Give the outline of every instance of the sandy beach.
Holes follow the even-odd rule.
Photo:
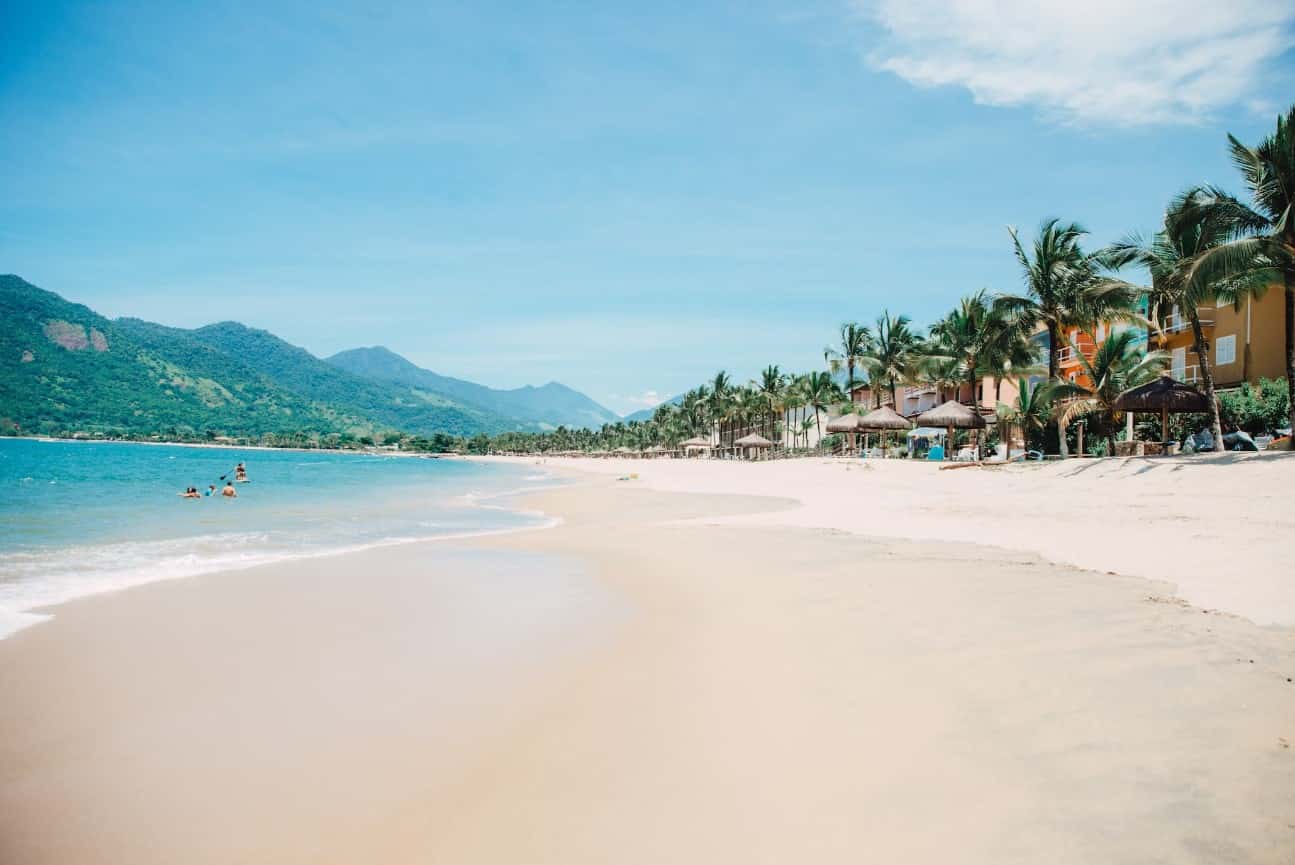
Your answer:
[[[1290,863],[1295,853],[1295,592],[1287,577],[1295,547],[1295,460],[1227,456],[1174,461],[1114,460],[943,472],[924,464],[549,461],[572,482],[523,501],[563,520],[559,527],[468,542],[416,544],[145,586],[59,606],[53,619],[0,642],[0,860],[7,863],[522,862]]]

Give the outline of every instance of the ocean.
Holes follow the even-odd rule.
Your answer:
[[[231,449],[168,445],[0,439],[0,602],[0,638],[44,617],[33,610],[79,597],[160,580],[387,545],[543,527],[549,518],[507,506],[507,495],[556,482],[540,469],[392,455]],[[249,482],[236,485],[238,498],[183,499],[178,494],[186,488],[217,484],[241,461],[246,464]]]

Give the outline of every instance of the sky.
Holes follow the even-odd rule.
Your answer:
[[[0,268],[111,316],[133,316],[185,327],[232,319],[269,330],[322,356],[356,346],[383,344],[427,368],[501,388],[559,380],[623,414],[653,404],[726,370],[742,381],[772,362],[794,372],[823,367],[823,350],[844,320],[873,321],[884,308],[928,325],[969,291],[1020,289],[1006,225],[1029,231],[1052,215],[1084,224],[1093,246],[1155,227],[1167,199],[1188,185],[1209,181],[1242,192],[1226,153],[1226,133],[1255,142],[1295,92],[1295,4],[1256,0],[1092,0],[1083,4],[993,0],[900,0],[474,3],[83,3],[7,1],[0,16]]]

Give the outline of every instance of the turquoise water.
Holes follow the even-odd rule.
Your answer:
[[[31,610],[86,595],[158,580],[391,544],[539,527],[548,523],[544,516],[508,508],[501,503],[507,493],[552,483],[551,477],[527,468],[401,456],[223,449],[180,446],[0,439],[0,567],[0,636],[39,619]],[[240,461],[246,462],[250,483],[238,484],[238,499],[183,499],[176,495],[186,487],[215,484]]]

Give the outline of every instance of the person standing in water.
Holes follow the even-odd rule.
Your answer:
[[[221,493],[222,496],[228,498],[235,498],[239,495],[230,480],[223,489]]]

